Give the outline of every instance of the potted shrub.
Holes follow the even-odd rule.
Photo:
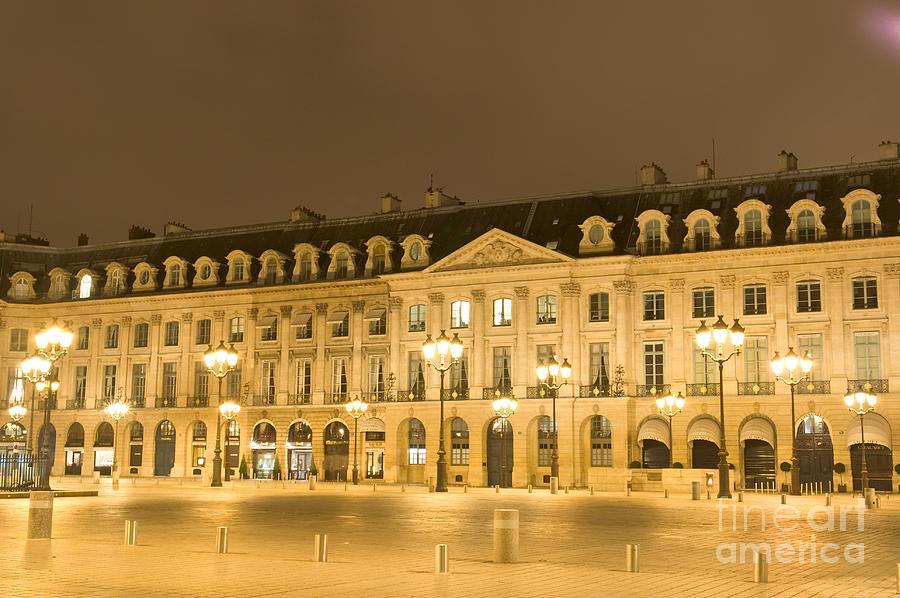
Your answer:
[[[318,470],[314,460],[311,460],[310,463],[308,473],[309,477],[318,476]]]
[[[637,469],[641,468],[641,461],[637,460],[633,460],[630,464],[630,466],[629,467],[633,469]]]
[[[280,461],[276,454],[275,460],[273,466],[273,471],[272,475],[274,480],[280,480],[282,476],[282,471]]]
[[[780,464],[780,469],[785,475],[785,483],[782,484],[781,491],[784,492],[789,492],[788,474],[791,470],[791,462],[785,461]]]
[[[241,479],[248,479],[248,468],[246,460],[244,455],[242,455],[238,470]]]
[[[846,470],[846,465],[840,462],[836,462],[833,467],[833,471],[840,476],[840,482],[838,486],[838,492],[842,493],[847,491],[847,488],[843,481],[842,475]]]

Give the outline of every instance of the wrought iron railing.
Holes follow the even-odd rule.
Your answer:
[[[738,382],[738,395],[775,395],[775,382]]]
[[[635,396],[640,397],[663,397],[669,395],[671,392],[671,384],[661,384],[657,385],[635,385]]]
[[[330,395],[326,396],[325,402],[332,404],[343,404],[347,402],[348,398],[348,393],[344,392],[340,393],[334,393]]]
[[[686,394],[689,396],[719,396],[719,383],[692,383],[686,385]]]
[[[664,254],[668,252],[669,247],[668,243],[657,241],[653,241],[649,242],[642,242],[637,244],[637,253],[642,256]]]
[[[38,455],[26,453],[11,453],[0,454],[0,491],[17,492],[26,492],[32,490],[40,481],[41,460]]]
[[[829,380],[821,380],[817,381],[807,380],[800,383],[796,386],[796,392],[799,394],[830,394],[831,392]]]
[[[156,397],[155,404],[156,408],[168,408],[177,406],[177,402],[176,397]]]
[[[512,398],[512,386],[501,386],[499,387],[483,387],[483,394],[482,398],[485,400],[494,400],[503,397]]]
[[[77,399],[68,399],[66,402],[66,409],[85,409],[85,402],[84,398],[79,398]]]
[[[38,410],[44,410],[46,407],[47,399],[39,399],[38,404]],[[57,398],[55,397],[51,399],[50,398],[49,403],[50,409],[57,409]]]
[[[611,391],[611,386],[607,384],[608,385],[580,385],[580,398],[599,397],[607,397],[612,396]]]
[[[303,393],[301,394],[289,394],[287,402],[288,405],[297,405],[310,404],[311,400],[311,393]]]
[[[424,388],[412,388],[414,389],[400,390],[397,395],[396,400],[400,402],[411,401],[422,401],[426,399],[426,394]]]
[[[209,407],[209,396],[200,396],[198,397],[188,397],[187,402],[188,407]]]
[[[852,392],[883,393],[889,392],[888,379],[858,379],[856,380],[848,380],[849,389]]]
[[[526,388],[526,399],[537,399],[552,398],[555,394],[558,399],[558,392],[541,385],[537,386],[530,386]]]
[[[277,403],[274,395],[272,396],[253,396],[253,406],[273,406]]]
[[[128,407],[137,407],[138,409],[142,409],[146,406],[147,402],[145,397],[131,397],[131,400],[128,401]]]
[[[457,387],[452,388],[444,388],[443,393],[444,400],[465,400],[470,398],[469,393],[469,387],[463,387],[461,388]]]

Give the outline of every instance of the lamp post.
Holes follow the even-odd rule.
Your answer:
[[[660,414],[668,417],[670,455],[669,456],[669,467],[673,467],[673,455],[674,447],[673,442],[672,421],[674,416],[680,413],[686,401],[680,392],[675,396],[670,394],[664,397],[660,397],[656,401],[657,408]]]
[[[507,466],[505,439],[505,429],[507,425],[508,418],[516,412],[518,402],[514,399],[504,398],[494,400],[492,405],[496,415],[501,419],[500,435],[501,449],[501,467],[500,486],[504,486],[506,479],[506,464]]]
[[[696,341],[701,354],[717,363],[719,372],[720,424],[720,444],[718,468],[719,472],[719,489],[718,498],[731,498],[729,467],[727,461],[724,412],[724,363],[736,355],[740,355],[744,339],[744,329],[736,318],[730,330],[720,314],[711,331],[706,325],[704,319],[696,332]],[[734,349],[726,355],[724,349],[724,345],[729,336]],[[710,344],[711,336],[717,345],[715,355],[707,350]]]
[[[813,364],[811,356],[808,351],[800,358],[794,351],[792,346],[783,359],[777,351],[771,361],[771,366],[776,379],[790,386],[791,404],[792,452],[791,459],[791,478],[790,495],[801,495],[801,490],[799,460],[797,453],[796,440],[796,430],[797,424],[795,414],[795,388],[801,382],[809,378],[811,368]],[[798,365],[800,366],[799,377],[795,375]],[[782,375],[786,368],[787,377]]]
[[[118,427],[119,421],[127,412],[129,408],[126,402],[120,397],[113,403],[107,405],[106,410],[107,414],[115,420],[114,439],[114,450],[112,470],[112,486],[113,490],[119,490],[118,453]]]
[[[221,340],[219,344],[214,350],[210,344],[208,350],[204,355],[204,361],[208,372],[214,375],[218,382],[218,401],[221,406],[222,392],[222,384],[225,377],[234,370],[238,359],[238,355],[233,345],[228,349]],[[222,487],[221,439],[221,408],[216,410],[216,442],[211,487]]]
[[[440,373],[440,405],[439,446],[437,464],[437,480],[435,492],[447,492],[447,469],[445,456],[444,427],[444,374],[454,365],[458,365],[463,349],[462,343],[457,334],[451,340],[442,329],[436,341],[429,335],[423,344],[423,352],[426,359],[426,363],[435,369]],[[439,360],[435,361],[436,356]]]
[[[9,415],[12,420],[17,423],[25,416],[27,410],[22,404],[16,404],[9,408]]]
[[[861,489],[864,495],[868,486],[868,482],[866,458],[866,450],[864,434],[864,415],[869,412],[874,410],[878,398],[874,395],[863,392],[850,393],[848,388],[848,394],[844,397],[844,401],[851,412],[859,416],[862,451],[861,468]]]
[[[346,403],[345,407],[347,412],[354,420],[354,458],[352,474],[352,484],[358,485],[358,433],[358,419],[367,411],[368,405],[366,402],[357,399]]]
[[[225,475],[225,481],[230,481],[231,477],[230,473],[230,468],[227,463],[229,444],[229,430],[231,421],[237,416],[241,408],[240,404],[237,403],[229,399],[229,400],[219,405],[219,411],[222,417],[226,418],[225,452],[226,452]]]
[[[542,387],[544,387],[550,392],[552,401],[552,427],[553,443],[551,457],[551,477],[559,478],[557,421],[556,414],[556,399],[559,389],[566,385],[571,374],[571,366],[565,358],[560,366],[557,356],[552,356],[546,365],[541,359],[536,368],[536,373]],[[558,383],[559,378],[562,382]]]

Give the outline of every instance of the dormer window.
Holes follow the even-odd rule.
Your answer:
[[[336,256],[335,271],[335,278],[339,279],[343,279],[347,278],[348,274],[348,258],[347,254],[342,252]]]
[[[168,286],[179,286],[181,278],[181,268],[180,264],[172,264],[169,269],[168,276]]]
[[[797,221],[797,239],[799,243],[811,242],[816,240],[816,235],[815,216],[812,211],[808,209],[804,209],[798,214]]]
[[[275,250],[269,249],[262,253],[259,260],[262,265],[258,278],[257,283],[261,285],[270,285],[281,284],[284,280],[284,264],[287,260],[287,256]]]
[[[86,274],[82,276],[79,285],[79,299],[85,299],[91,297],[92,287],[92,278],[90,274]]]
[[[599,216],[591,216],[584,221],[580,226],[583,235],[579,245],[579,254],[584,255],[606,253],[611,253],[614,249],[614,243],[611,237],[611,232],[614,225],[603,218]]]
[[[140,284],[145,285],[149,284],[150,280],[150,274],[149,270],[145,270],[143,271],[142,271],[139,278]]]
[[[655,255],[663,253],[668,250],[668,237],[665,229],[671,217],[657,210],[647,210],[639,215],[637,219],[640,229],[640,233],[637,244],[638,253],[641,255]]]
[[[662,252],[661,231],[661,227],[658,220],[651,220],[647,223],[643,254],[658,254]]]
[[[400,244],[403,249],[403,254],[401,260],[401,269],[428,266],[431,259],[430,252],[430,248],[432,241],[417,234],[406,236]]]
[[[372,256],[372,275],[378,275],[385,272],[385,267],[386,253],[384,245],[379,245],[374,248]]]
[[[720,244],[720,239],[716,228],[719,222],[719,218],[706,209],[699,209],[691,212],[684,220],[688,230],[687,234],[684,240],[684,248],[690,251],[705,251],[717,248]]]
[[[841,198],[845,212],[845,218],[843,222],[844,237],[853,239],[877,237],[881,230],[881,222],[877,210],[881,196],[873,193],[866,189],[856,189]]]
[[[751,210],[746,213],[744,222],[745,226],[744,246],[750,247],[761,246],[763,243],[762,220],[762,213],[758,210]]]
[[[243,258],[238,257],[234,260],[232,270],[232,274],[231,281],[243,281],[245,277],[245,263]]]
[[[797,243],[804,243],[813,242],[825,238],[826,230],[821,220],[825,208],[810,199],[800,199],[794,203],[787,212],[790,220],[786,233],[787,241]]]
[[[16,282],[15,286],[14,295],[16,299],[20,299],[22,300],[30,298],[31,287],[27,279],[23,278],[19,278]]]
[[[735,209],[740,223],[735,233],[736,244],[741,247],[761,247],[768,243],[771,236],[771,231],[768,224],[769,206],[756,199],[751,199],[743,202]]]
[[[302,255],[299,262],[299,280],[302,282],[309,282],[312,278],[312,259],[310,253],[307,252]]]
[[[705,219],[701,219],[696,224],[694,228],[694,244],[695,250],[700,251],[710,250],[711,246],[710,226],[709,221]]]
[[[264,278],[265,284],[271,285],[275,284],[277,277],[277,270],[278,268],[277,261],[274,257],[270,257],[270,258],[266,260],[264,268]]]
[[[118,270],[114,270],[111,274],[109,285],[109,290],[112,295],[118,295],[121,291],[122,286],[121,281],[121,272]]]
[[[373,237],[366,242],[366,248],[368,256],[365,266],[365,274],[368,276],[377,276],[394,270],[393,262],[391,258],[391,254],[393,243],[385,237],[378,235]]]
[[[854,202],[851,207],[852,234],[853,238],[866,238],[874,236],[874,229],[871,216],[871,204],[866,200],[861,199]]]

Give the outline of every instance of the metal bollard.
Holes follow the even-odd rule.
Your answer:
[[[632,490],[629,486],[626,490],[626,496],[631,496]]]
[[[373,483],[373,492],[377,491],[376,490],[376,485],[377,484]]]
[[[742,503],[744,500],[743,492],[741,491],[739,492],[737,492],[737,502]]]
[[[781,504],[787,504],[787,495],[783,493],[781,495]]]
[[[553,494],[558,494],[559,485],[559,481],[558,477],[551,477],[550,480],[550,493]]]
[[[348,483],[345,479],[344,488],[345,493],[347,490],[348,492]]]
[[[592,485],[590,485],[590,495],[594,495],[594,486]]]
[[[527,488],[528,493],[531,494],[533,492],[533,488],[531,484],[529,484]]]
[[[467,483],[466,485],[465,483],[463,492],[466,493],[467,493],[468,489]]]
[[[826,494],[825,506],[832,506],[832,498],[831,494]]]
[[[700,500],[701,496],[700,481],[692,481],[692,500]]]
[[[626,572],[639,572],[638,552],[639,546],[638,544],[628,544],[626,547]]]
[[[437,544],[435,547],[435,573],[443,574],[444,573],[449,573],[449,561],[448,544]]]
[[[664,489],[664,498],[669,498],[669,491],[668,489]]]
[[[125,542],[124,542],[126,546],[136,546],[136,521],[132,520],[126,520],[125,535]]]
[[[569,494],[569,486],[567,485],[565,485],[564,489],[564,493],[567,494]]]
[[[314,557],[316,562],[327,562],[327,534],[316,534],[315,536]]]
[[[754,567],[753,578],[753,583],[768,583],[768,561],[766,555],[762,554],[758,551],[754,552],[753,563]]]
[[[217,533],[216,552],[219,554],[226,554],[228,546],[228,540],[227,527],[223,526],[219,526],[217,529]]]
[[[708,489],[706,493],[706,498],[707,500],[711,500],[711,493]]]
[[[400,488],[401,493],[405,493],[405,484],[401,484],[401,490]]]
[[[27,535],[28,539],[51,539],[54,492],[50,491],[31,491],[29,494],[29,507],[27,529]]]
[[[518,562],[519,538],[519,511],[514,509],[495,509],[493,519],[493,562],[498,563],[514,563]]]

